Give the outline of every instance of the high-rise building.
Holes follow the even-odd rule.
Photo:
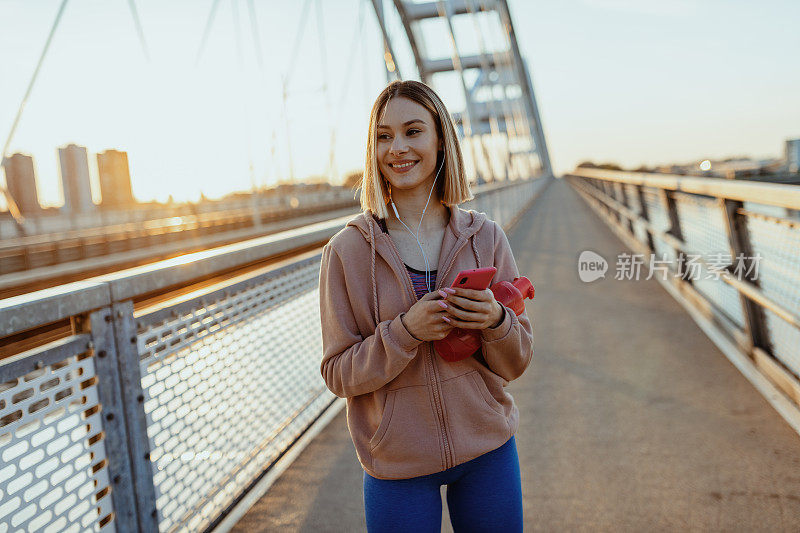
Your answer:
[[[64,197],[64,212],[71,213],[91,212],[95,207],[92,200],[87,152],[86,147],[70,144],[65,147],[59,148],[60,173]]]
[[[785,146],[785,156],[789,172],[800,172],[800,139],[787,139]]]
[[[113,208],[124,208],[132,206],[135,202],[132,191],[127,153],[123,151],[110,150],[97,154],[98,173],[102,198],[101,206]]]
[[[39,214],[41,209],[38,199],[34,163],[31,156],[20,153],[16,153],[5,160],[5,171],[7,187],[8,191],[16,204],[20,212],[24,216],[29,216]]]

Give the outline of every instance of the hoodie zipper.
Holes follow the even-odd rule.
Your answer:
[[[438,377],[433,360],[433,350],[426,346],[425,363],[428,373],[432,377],[432,381],[431,385],[434,392],[434,401],[436,409],[437,420],[441,437],[445,448],[445,469],[450,468],[452,462],[452,454],[447,434],[443,403],[438,384]],[[405,267],[403,267],[404,275],[406,282],[406,286],[410,291],[414,302],[419,301],[413,288],[413,284]],[[402,257],[396,247],[394,242],[388,234],[385,234],[395,255],[399,260],[403,265]]]
[[[425,362],[428,369],[433,378],[431,383],[434,393],[434,401],[436,405],[440,435],[444,444],[445,450],[445,469],[449,469],[453,466],[455,461],[448,437],[447,425],[444,412],[444,404],[439,384],[439,376],[434,360],[434,352],[432,345],[426,350],[427,354]],[[456,257],[468,240],[469,236],[465,238],[461,235],[451,251],[448,263],[445,270],[437,273],[436,289],[441,288],[441,281],[447,274],[454,263]],[[407,287],[410,291],[414,302],[418,301],[413,285],[407,270],[403,267]],[[393,241],[389,235],[385,234],[381,230],[381,233],[387,236],[393,251],[402,264],[402,258]],[[375,222],[371,220],[370,223]]]
[[[435,351],[431,343],[428,353],[428,360],[434,376],[434,385],[435,397],[442,405],[440,414],[441,427],[445,444],[446,460],[445,468],[451,468],[455,462],[453,455],[452,449],[447,438],[447,430],[443,402],[439,385],[440,381],[438,372],[434,361],[435,355]],[[446,276],[453,264],[457,255],[466,243],[467,239],[462,240],[460,237],[453,248],[447,265],[443,272],[441,269],[437,274],[436,287],[437,291],[441,286],[441,282]]]

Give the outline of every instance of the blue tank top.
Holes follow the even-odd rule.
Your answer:
[[[423,295],[434,290],[437,270],[429,271],[428,276],[430,283],[431,291],[429,291],[426,285],[426,273],[413,268],[407,265],[405,265],[411,279],[417,298],[421,298]]]

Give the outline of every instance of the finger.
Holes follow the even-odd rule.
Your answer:
[[[437,330],[438,332],[446,335],[450,333],[455,329],[455,326],[442,322],[443,327],[438,328]]]
[[[463,321],[478,322],[484,322],[488,317],[488,313],[481,313],[463,310],[451,305],[447,309],[448,314],[458,319]]]
[[[455,295],[449,295],[446,300],[446,303],[451,304],[468,311],[486,312],[490,309],[490,305],[488,302],[471,300],[467,298]]]
[[[437,298],[441,298],[437,291],[433,291],[431,292],[425,293],[420,299],[421,301],[426,300],[432,300]]]
[[[431,322],[437,324],[447,323],[447,320],[443,320],[446,318],[448,319],[451,318],[445,309],[441,308],[438,304],[436,304],[432,311]]]
[[[458,319],[454,317],[449,317],[450,324],[454,327],[465,329],[485,329],[482,323],[467,321],[463,321]]]
[[[455,288],[456,292],[455,295],[470,299],[476,301],[488,301],[494,297],[489,289],[482,290],[478,290],[462,288]]]

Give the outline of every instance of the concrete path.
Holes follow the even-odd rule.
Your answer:
[[[508,234],[521,273],[531,278],[538,292],[526,309],[534,325],[535,352],[532,364],[523,376],[508,386],[520,409],[520,427],[516,436],[521,464],[526,531],[800,531],[800,438],[713,344],[656,281],[614,281],[616,254],[629,251],[563,180],[556,180]],[[337,532],[365,531],[360,469],[342,411],[235,527],[238,532],[277,531]],[[587,248],[602,254],[611,264],[606,279],[584,284],[577,276],[577,256]],[[443,513],[444,531],[450,531],[445,502]]]

